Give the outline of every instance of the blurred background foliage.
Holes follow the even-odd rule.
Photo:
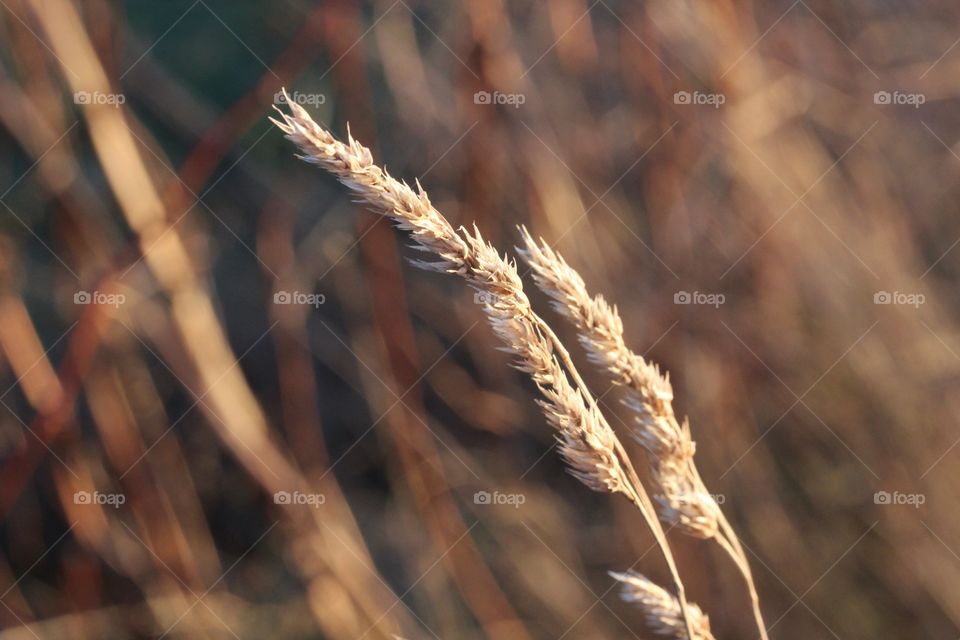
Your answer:
[[[510,369],[463,284],[409,267],[408,240],[357,205],[327,176],[292,157],[293,148],[267,120],[281,86],[311,100],[310,113],[344,137],[349,127],[399,179],[420,179],[438,208],[456,224],[475,224],[502,250],[512,249],[521,223],[559,249],[594,289],[618,304],[633,347],[672,373],[678,413],[690,416],[701,472],[748,547],[772,638],[949,638],[960,624],[960,514],[956,506],[960,354],[957,77],[960,72],[956,5],[945,2],[622,2],[617,0],[301,2],[3,0],[0,16],[0,435],[0,637],[553,638],[649,637],[639,610],[620,602],[608,571],[634,567],[665,581],[642,522],[626,502],[591,493],[566,474],[526,381]],[[673,536],[689,595],[707,610],[718,638],[747,637],[752,622],[734,568],[706,545]],[[599,376],[589,379],[617,428],[630,417]],[[524,495],[522,506],[476,504],[477,491]],[[675,304],[678,292],[723,294],[720,306]],[[521,105],[477,104],[477,91],[523,96]],[[274,304],[276,293],[322,295],[317,306]],[[530,284],[532,297],[573,348],[577,341]],[[123,304],[74,304],[78,292],[123,296]],[[277,493],[324,496],[317,508],[276,499]],[[684,104],[678,94],[723,96],[722,105]],[[119,507],[76,499],[97,492],[124,497]],[[880,493],[921,497],[922,505],[886,504]],[[120,104],[82,104],[82,91],[122,99]]]

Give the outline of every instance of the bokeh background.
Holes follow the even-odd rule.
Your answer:
[[[634,567],[664,582],[666,573],[638,514],[625,501],[591,492],[565,473],[527,381],[510,369],[463,282],[411,268],[407,239],[351,201],[344,187],[293,157],[293,148],[267,120],[281,86],[340,136],[349,128],[397,177],[420,180],[439,209],[456,224],[476,224],[501,250],[512,250],[521,223],[559,249],[591,286],[619,305],[633,347],[671,372],[678,414],[690,415],[700,470],[749,549],[771,638],[956,638],[960,621],[960,513],[957,508],[960,368],[958,87],[960,10],[950,2],[632,2],[616,0],[303,2],[2,0],[0,11],[0,546],[0,638],[651,638],[639,610],[620,601],[608,571]],[[707,609],[718,639],[751,637],[751,616],[731,563],[708,544],[671,535],[690,597]],[[615,427],[630,418],[600,377],[589,377]],[[531,297],[574,348],[576,339],[536,292]],[[513,504],[483,504],[483,491],[511,497]]]

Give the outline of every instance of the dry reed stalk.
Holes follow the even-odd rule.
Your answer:
[[[623,494],[639,508],[658,545],[670,571],[682,615],[690,636],[694,637],[683,587],[675,562],[653,506],[617,436],[607,422],[555,333],[532,309],[515,265],[484,240],[475,226],[472,233],[461,227],[458,232],[432,205],[418,182],[416,192],[374,164],[370,151],[348,134],[348,142],[340,142],[313,120],[303,107],[288,99],[291,114],[278,111],[284,121],[272,120],[303,153],[298,157],[331,173],[373,210],[394,220],[399,228],[410,233],[416,242],[415,248],[438,257],[439,261],[414,261],[419,267],[433,271],[458,274],[485,297],[484,310],[496,335],[504,342],[503,350],[516,356],[514,366],[529,375],[543,397],[538,401],[558,439],[561,453],[572,474],[592,490]]]
[[[168,298],[170,315],[177,338],[177,360],[185,356],[183,369],[174,374],[191,382],[186,388],[194,395],[206,390],[199,405],[220,440],[267,494],[296,487],[311,491],[309,484],[272,440],[266,417],[239,366],[202,279],[197,274],[182,230],[168,223],[167,210],[152,176],[152,163],[145,160],[142,147],[153,153],[128,125],[126,111],[101,104],[81,105],[92,144],[108,184],[141,249],[143,261]],[[360,554],[368,553],[349,519],[338,520],[344,534],[339,537],[315,514],[286,505],[283,510],[290,523],[299,559],[295,566],[308,586],[308,603],[319,627],[330,637],[355,637],[357,621],[375,620],[394,599]],[[75,91],[108,94],[112,91],[107,73],[88,34],[76,4],[62,0],[30,0],[30,5],[63,72],[63,80]],[[404,610],[394,609],[382,625],[381,638],[395,628],[413,628],[414,622]],[[333,553],[333,538],[344,537],[350,529],[358,554]],[[59,419],[51,424],[53,438],[66,423]],[[330,592],[342,598],[336,607],[330,605]]]
[[[679,603],[672,595],[639,573],[629,570],[623,573],[609,572],[612,577],[622,583],[621,598],[627,602],[638,603],[644,611],[647,623],[655,633],[668,637],[686,640],[689,636],[681,618]],[[693,640],[714,640],[710,627],[708,616],[695,604],[690,604],[688,610],[693,628]]]
[[[627,346],[623,334],[623,323],[616,308],[599,295],[591,297],[581,276],[542,239],[537,243],[525,228],[520,228],[525,246],[517,250],[530,265],[537,285],[552,299],[553,306],[574,324],[590,361],[606,373],[612,383],[625,388],[625,404],[636,414],[632,435],[647,450],[652,479],[661,492],[656,497],[661,518],[688,535],[704,539],[714,539],[734,561],[746,583],[760,637],[766,640],[766,630],[759,607],[759,599],[746,555],[732,527],[704,485],[694,462],[695,445],[687,421],[678,422],[672,406],[673,392],[668,376],[662,374],[657,366],[647,362]]]

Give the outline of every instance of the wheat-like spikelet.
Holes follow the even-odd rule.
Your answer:
[[[531,376],[543,396],[540,403],[550,423],[557,431],[561,452],[576,477],[594,490],[626,493],[630,484],[614,445],[616,435],[594,407],[588,407],[581,392],[573,388],[556,358],[552,345],[541,329],[524,291],[515,265],[484,240],[475,227],[473,233],[461,228],[459,234],[432,205],[421,187],[415,192],[407,185],[394,179],[373,163],[370,151],[350,136],[346,144],[336,140],[312,120],[303,107],[291,102],[292,115],[283,114],[284,122],[274,121],[303,152],[302,159],[322,167],[335,175],[361,199],[379,212],[392,218],[400,228],[410,232],[419,248],[440,257],[438,262],[417,261],[418,266],[431,270],[462,275],[477,291],[484,293],[484,309],[495,332],[505,344],[505,349],[516,356],[515,366]]]
[[[605,370],[614,383],[626,389],[626,403],[635,413],[634,437],[648,450],[652,477],[661,492],[655,497],[660,506],[659,512],[664,521],[679,528],[687,534],[702,538],[711,538],[718,532],[719,508],[691,470],[695,447],[687,422],[678,423],[672,407],[673,392],[668,377],[662,374],[657,366],[649,363],[627,347],[623,335],[623,325],[616,308],[608,304],[601,296],[591,297],[581,276],[545,243],[536,243],[525,229],[521,229],[525,247],[519,250],[532,268],[537,285],[551,297],[555,308],[574,323],[578,330],[580,340],[592,362]]]
[[[552,345],[523,311],[530,314],[525,293],[517,291],[512,298],[497,299],[484,305],[494,330],[505,344],[505,350],[516,356],[514,366],[530,375],[544,398],[538,401],[550,424],[556,431],[561,454],[567,462],[572,474],[593,490],[629,494],[632,488],[618,456],[613,431],[593,406],[588,407],[580,391],[573,388],[553,352]]]
[[[656,497],[661,518],[690,536],[715,540],[729,554],[744,578],[751,598],[754,616],[761,638],[766,638],[766,632],[748,559],[730,524],[704,485],[693,459],[695,448],[687,421],[678,423],[672,406],[673,392],[668,377],[629,348],[624,339],[622,321],[616,308],[599,295],[591,297],[581,276],[563,258],[543,241],[537,243],[525,228],[520,228],[525,247],[517,249],[530,265],[537,285],[551,298],[554,307],[574,324],[590,360],[604,371],[614,384],[624,387],[626,394],[625,403],[636,413],[633,435],[647,450],[652,479],[661,492]]]
[[[301,106],[288,100],[291,114],[280,112],[283,122],[271,119],[301,151],[300,158],[327,170],[377,212],[394,220],[400,228],[411,233],[419,249],[439,257],[435,262],[417,261],[418,266],[435,271],[454,273],[464,277],[473,288],[484,294],[484,310],[495,332],[504,343],[503,349],[516,356],[514,366],[530,375],[543,397],[538,401],[557,436],[561,453],[574,475],[593,490],[622,493],[638,507],[653,534],[671,572],[681,609],[686,610],[684,591],[670,548],[651,502],[623,448],[576,371],[566,351],[552,330],[532,309],[515,265],[484,240],[477,229],[456,231],[432,204],[418,182],[416,192],[375,165],[369,150],[349,135],[346,143],[340,142],[315,122]],[[576,387],[569,382],[567,372],[575,379]]]
[[[647,623],[654,632],[665,637],[685,640],[689,637],[682,618],[679,604],[676,598],[644,576],[632,570],[620,573],[608,572],[612,577],[622,583],[621,598],[627,602],[636,603],[643,609]],[[714,640],[710,627],[708,616],[695,604],[689,604],[688,609],[694,640]]]

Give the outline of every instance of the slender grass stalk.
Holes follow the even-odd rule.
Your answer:
[[[651,530],[670,571],[678,603],[689,637],[695,637],[683,587],[676,564],[652,501],[644,489],[621,443],[601,412],[557,336],[531,306],[514,263],[485,241],[477,228],[456,230],[433,206],[418,182],[416,191],[373,163],[371,152],[349,135],[346,143],[338,141],[295,102],[287,100],[292,113],[281,113],[282,121],[271,119],[301,151],[300,159],[329,171],[373,210],[392,219],[399,228],[410,233],[418,249],[436,257],[434,261],[415,261],[420,268],[459,275],[484,296],[484,310],[496,335],[504,342],[502,349],[515,356],[514,366],[529,375],[541,393],[538,402],[556,433],[560,451],[574,476],[593,490],[623,494],[637,506]]]
[[[626,389],[625,403],[635,414],[632,435],[647,450],[652,479],[661,492],[656,497],[661,518],[690,536],[716,541],[735,563],[746,583],[756,624],[763,640],[767,637],[755,585],[746,555],[731,525],[704,485],[694,461],[695,446],[687,420],[679,423],[672,407],[673,393],[669,378],[627,346],[623,334],[623,324],[616,307],[611,305],[601,296],[591,297],[581,275],[544,241],[536,242],[525,228],[520,228],[525,247],[517,249],[533,270],[535,282],[553,300],[553,306],[573,323],[590,360],[602,370],[614,384]]]

